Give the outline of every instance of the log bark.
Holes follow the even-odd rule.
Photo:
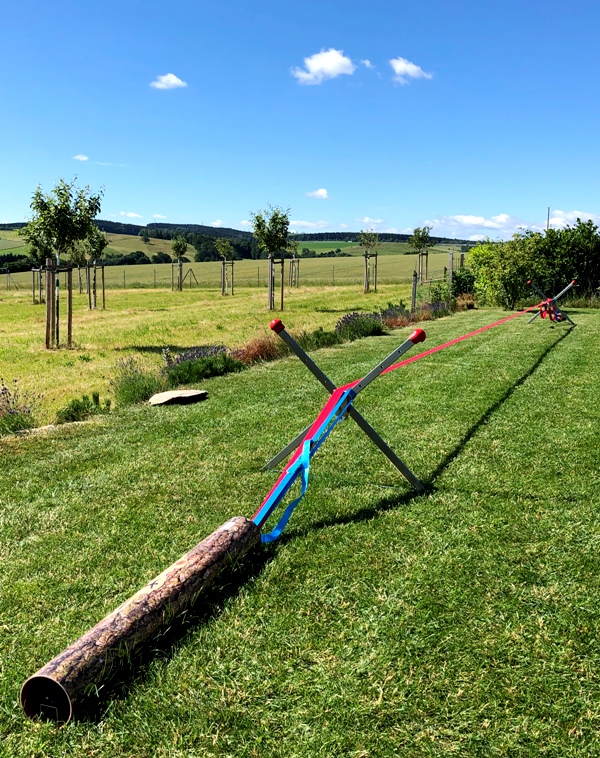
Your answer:
[[[21,704],[28,717],[41,716],[60,723],[67,723],[71,718],[74,704],[104,678],[118,659],[130,655],[133,649],[154,635],[158,629],[196,601],[212,584],[222,569],[260,543],[260,530],[253,522],[241,517],[233,517],[185,555],[160,574],[56,657],[24,682],[21,692]]]

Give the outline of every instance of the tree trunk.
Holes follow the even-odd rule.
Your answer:
[[[64,724],[70,720],[74,703],[104,678],[119,660],[129,657],[132,651],[185,608],[192,605],[200,595],[208,589],[222,569],[260,543],[260,530],[253,522],[241,517],[234,517],[225,523],[194,548],[149,583],[27,680],[21,689],[21,704],[28,717],[41,716]]]

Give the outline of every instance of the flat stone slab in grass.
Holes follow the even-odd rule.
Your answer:
[[[148,401],[150,405],[193,404],[205,400],[208,396],[207,390],[174,390],[172,391],[167,391],[155,394]]]

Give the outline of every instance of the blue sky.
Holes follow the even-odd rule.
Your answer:
[[[78,177],[78,185],[105,189],[101,217],[143,224],[159,221],[248,228],[249,213],[271,205],[289,208],[295,231],[375,230],[405,232],[429,223],[434,234],[464,238],[507,238],[520,226],[544,229],[549,206],[554,227],[571,223],[579,216],[600,222],[600,65],[600,5],[596,2],[425,0],[419,2],[338,0],[289,4],[272,0],[142,2],[103,0],[7,3],[2,10],[0,97],[0,222],[26,220],[36,185],[48,192],[58,179]]]

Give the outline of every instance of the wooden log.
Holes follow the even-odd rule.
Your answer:
[[[183,610],[195,602],[212,584],[222,569],[260,543],[260,530],[254,523],[243,517],[233,517],[185,555],[173,564],[28,679],[22,686],[20,700],[26,715],[32,718],[38,716],[66,724],[72,716],[73,705],[104,678],[119,659],[129,657],[132,651]]]

